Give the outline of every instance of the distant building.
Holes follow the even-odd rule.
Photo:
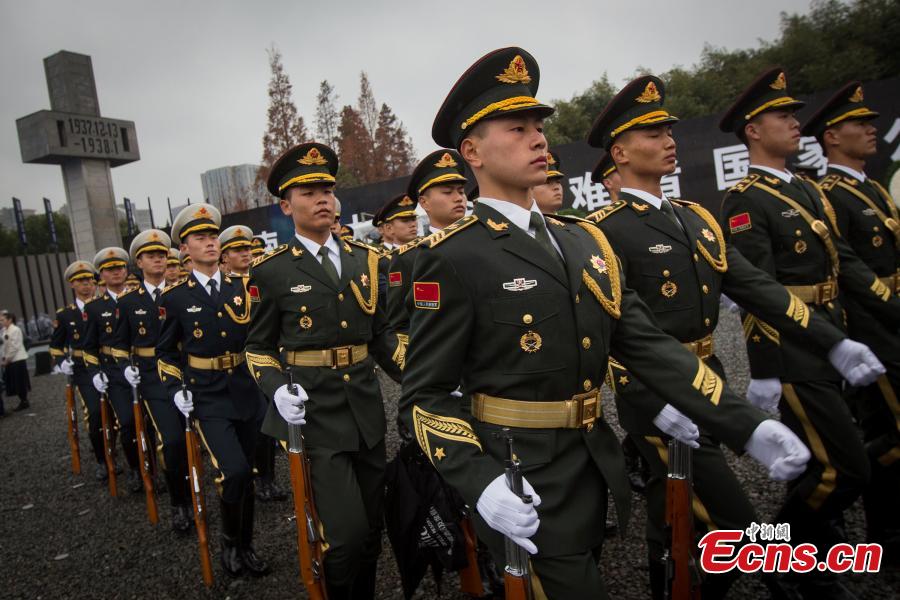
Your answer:
[[[245,164],[242,165],[223,167],[207,171],[201,174],[201,179],[204,199],[217,208],[224,214],[250,209],[270,203],[270,198],[264,186],[255,186],[256,175],[259,168],[257,165]]]
[[[17,231],[14,209],[10,207],[0,208],[0,223],[6,230]],[[35,214],[37,210],[24,208],[22,210],[23,218],[27,218]]]

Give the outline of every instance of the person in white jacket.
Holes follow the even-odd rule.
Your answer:
[[[28,354],[25,349],[22,330],[16,324],[16,316],[9,312],[4,312],[0,317],[0,322],[6,330],[3,335],[2,358],[2,364],[4,371],[4,378],[7,396],[18,396],[20,400],[19,405],[13,410],[20,411],[29,408],[28,393],[31,387],[26,364]],[[0,414],[3,413],[2,401],[0,401]]]

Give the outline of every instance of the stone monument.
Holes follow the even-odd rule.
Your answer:
[[[56,164],[61,166],[69,210],[75,251],[78,257],[90,260],[100,248],[122,245],[110,168],[140,160],[134,122],[101,117],[97,92],[90,56],[66,51],[61,51],[43,60],[52,109],[39,111],[16,120],[22,159],[24,163]]]

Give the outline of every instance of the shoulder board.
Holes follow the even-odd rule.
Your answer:
[[[134,288],[124,292],[124,293],[119,296],[118,295],[117,301],[120,300],[125,297],[139,289],[140,288]],[[143,285],[143,283],[140,284]]]
[[[340,240],[349,245],[363,249],[368,251],[375,252],[379,257],[388,255],[383,250],[383,249],[367,243],[358,240],[352,239],[345,240]]]
[[[163,289],[162,295],[163,295],[176,288],[182,285],[189,280],[187,279],[189,278],[184,278],[173,284]]]
[[[478,217],[473,214],[463,217],[445,228],[426,237],[422,242],[428,242],[429,247],[433,248],[444,241],[448,238],[478,221]]]
[[[282,253],[287,250],[289,244],[281,244],[270,252],[265,253],[265,254],[254,259],[251,264],[251,268],[259,265],[273,257]]]
[[[425,237],[421,237],[401,246],[398,250],[398,254],[402,255],[403,254],[408,251],[415,248],[428,238]]]
[[[747,176],[735,185],[730,188],[727,192],[742,193],[760,179],[760,175],[754,173]]]
[[[685,200],[683,199],[670,199],[670,203],[671,202],[675,203],[681,206],[689,207],[693,205],[699,205],[699,203]]]
[[[551,215],[544,215],[548,220],[552,219],[566,223],[580,223],[578,222],[594,224],[588,219],[583,218],[573,215],[564,215],[555,214]]]
[[[66,310],[66,309],[70,307],[65,306],[60,308],[59,307],[56,311],[56,314],[59,314]]]
[[[619,210],[627,206],[627,203],[621,200],[618,200],[596,211],[588,216],[588,220],[594,223],[598,223]]]
[[[102,295],[101,297],[96,297],[89,299],[88,300],[84,302],[85,306],[86,306],[92,303],[97,300],[102,299]]]
[[[831,191],[835,185],[840,182],[841,176],[837,174],[830,174],[821,179],[819,185],[821,188],[827,191]]]

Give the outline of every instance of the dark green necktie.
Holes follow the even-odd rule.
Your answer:
[[[660,206],[660,210],[674,223],[679,227],[679,229],[683,230],[683,227],[680,222],[676,215],[673,207],[671,203],[665,198],[663,198]]]
[[[335,265],[329,256],[329,249],[325,246],[321,246],[318,253],[322,260],[321,263],[325,271],[336,287],[339,285],[340,280]]]
[[[529,225],[535,232],[534,239],[541,245],[543,249],[551,255],[561,267],[565,270],[565,264],[561,256],[552,243],[543,218],[538,212],[531,211]]]

